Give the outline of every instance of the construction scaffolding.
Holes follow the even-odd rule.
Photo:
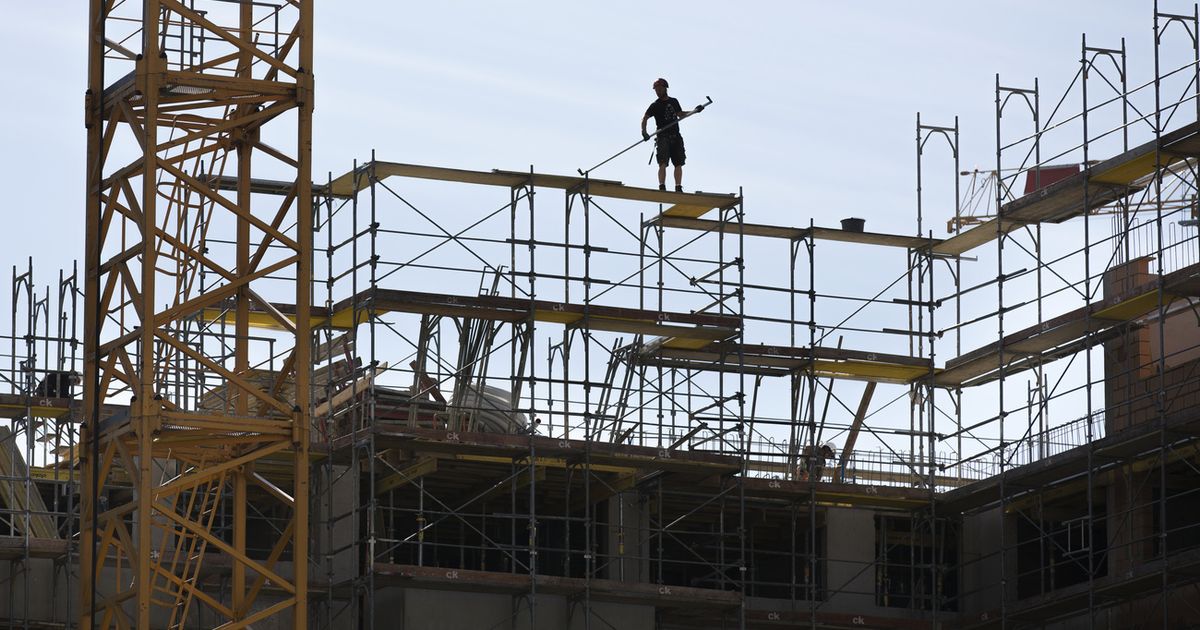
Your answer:
[[[829,626],[1032,622],[1032,612],[1009,612],[1008,598],[1027,600],[1033,574],[1051,601],[1080,560],[1080,540],[1119,512],[1088,507],[1070,519],[1053,520],[1054,503],[1094,506],[1054,487],[1087,470],[1086,496],[1129,460],[1095,461],[1105,435],[1143,422],[1094,391],[1122,378],[1099,354],[1134,330],[1143,330],[1195,292],[1195,236],[1177,224],[1154,240],[1144,234],[1195,212],[1190,144],[1194,125],[1170,125],[1172,113],[1195,100],[1195,85],[1174,101],[1162,94],[1170,77],[1196,72],[1195,59],[1147,84],[1129,89],[1123,50],[1094,48],[1083,42],[1085,65],[1068,92],[1083,91],[1081,114],[1041,118],[1037,91],[996,86],[998,122],[1014,99],[1029,104],[1035,132],[1010,144],[998,135],[994,217],[961,217],[958,127],[917,123],[918,210],[915,236],[746,223],[740,196],[674,195],[591,178],[508,171],[466,171],[369,160],[326,184],[328,345],[348,326],[364,359],[349,351],[326,369],[348,375],[323,397],[334,456],[328,460],[329,496],[359,496],[357,504],[327,505],[327,540],[354,537],[328,554],[328,625],[347,615],[365,627],[400,599],[408,625],[446,611],[423,603],[433,591],[499,592],[512,600],[495,611],[497,625],[619,625],[604,604],[633,602],[653,611],[656,628],[715,623],[741,628],[773,622]],[[817,245],[839,254],[855,247],[903,249],[906,263],[869,298],[827,290]],[[931,138],[945,138],[953,161],[956,234],[939,240],[924,226],[924,154]],[[837,505],[872,510],[873,549],[837,556],[829,522]],[[508,197],[476,214],[427,207],[416,199],[447,197],[438,187],[452,184],[508,189]],[[1080,246],[1043,248],[1042,227],[1095,213],[1122,217],[1105,236],[1093,235],[1086,220]],[[1138,396],[1170,406],[1193,374],[1185,368],[1174,385]],[[1056,459],[1073,463],[1026,486],[1012,476]],[[854,615],[838,604],[856,595],[867,597],[884,615]],[[968,254],[995,242],[996,274],[981,271]],[[746,275],[777,241],[787,263],[767,264],[772,274]],[[1148,255],[1162,262],[1155,273],[1111,281]],[[1090,584],[1107,573],[1107,553],[1090,544]],[[1111,616],[1119,602],[1092,592],[1083,610]],[[565,191],[561,214],[534,203],[536,192]],[[839,435],[847,441],[826,470],[820,448]],[[985,328],[995,329],[996,342],[965,352]],[[1100,85],[1112,90],[1099,105],[1089,104],[1086,89]],[[1122,114],[1116,130],[1093,131],[1114,109]],[[1051,145],[1082,124],[1083,143]],[[893,387],[897,396],[871,408],[878,387]],[[1174,576],[1161,582],[1163,603],[1177,596]],[[1012,558],[1039,548],[1035,570]],[[1140,510],[1178,500],[1187,493],[1140,502]],[[1110,160],[1092,159],[1119,137],[1121,145]],[[1083,307],[1062,308],[1072,291],[1086,297]],[[999,533],[984,548],[979,520]],[[1195,26],[1179,16],[1158,15],[1159,22]],[[1021,403],[1008,403],[1014,383],[1021,384]],[[1061,603],[1047,620],[1074,614]],[[859,404],[833,390],[851,386]],[[619,202],[650,204],[625,213]],[[1033,259],[1014,262],[1006,246]],[[907,399],[906,415],[887,408]],[[625,227],[636,211],[641,230]],[[1070,422],[1050,421],[1073,408]],[[1138,101],[1153,93],[1152,110]]]
[[[11,280],[9,334],[3,335],[7,343],[0,397],[0,500],[0,557],[4,562],[3,574],[5,622],[9,627],[28,627],[30,618],[65,625],[79,613],[76,574],[77,550],[72,544],[78,533],[78,472],[73,467],[55,465],[61,454],[74,452],[78,436],[73,424],[79,413],[78,401],[74,399],[79,390],[77,308],[81,294],[75,269],[69,275],[59,272],[57,286],[36,284],[32,259],[21,272],[14,266]]]
[[[332,449],[318,494],[325,497],[328,627],[376,627],[376,616],[403,609],[406,623],[452,614],[430,592],[467,590],[511,596],[486,624],[622,626],[612,603],[633,605],[665,628],[715,622],[734,627],[781,619],[824,624],[850,623],[854,615],[822,609],[829,592],[857,587],[870,598],[872,559],[828,559],[821,553],[828,525],[819,505],[873,505],[892,529],[954,536],[932,513],[912,516],[941,489],[966,482],[939,475],[923,406],[916,406],[903,426],[864,425],[875,387],[895,387],[901,400],[932,387],[932,319],[919,314],[933,307],[915,275],[929,266],[932,239],[814,227],[788,228],[744,223],[741,195],[659,192],[591,178],[508,171],[471,171],[371,160],[326,183],[320,211],[328,272],[320,373],[332,375],[315,416]],[[862,300],[815,289],[818,241],[900,248],[911,265],[875,297]],[[745,282],[745,241],[781,242],[788,272],[784,287]],[[448,185],[500,188],[509,194],[478,214],[428,207],[418,199],[444,197]],[[829,346],[833,333],[898,336],[897,349],[918,348],[917,356]],[[845,423],[827,419],[834,381],[863,381],[859,410]],[[924,333],[849,326],[866,309],[889,309],[916,318]],[[852,310],[836,327],[816,324],[820,299],[849,302]],[[788,316],[751,315],[744,310],[753,295],[784,302]],[[848,433],[846,449],[837,458],[819,454],[829,435]],[[750,327],[782,331],[774,345],[743,340]],[[564,193],[561,209],[544,210],[547,190]],[[853,448],[860,428],[882,452]],[[892,552],[889,571],[897,575],[912,563]],[[899,453],[887,442],[900,435],[917,447]],[[766,608],[746,606],[752,598],[772,603]],[[479,610],[463,610],[480,624]]]
[[[538,620],[539,593],[573,596],[570,615],[589,620],[604,601],[671,602],[671,609],[737,616],[736,597],[719,594],[727,584],[742,585],[742,465],[745,439],[740,352],[740,238],[720,232],[676,243],[644,217],[647,202],[664,215],[713,213],[723,227],[741,224],[741,197],[732,195],[678,194],[633,188],[610,181],[515,172],[477,172],[371,161],[328,183],[323,213],[328,263],[327,344],[358,349],[331,357],[322,370],[346,374],[345,385],[319,397],[318,416],[330,438],[329,493],[347,500],[327,507],[328,540],[336,540],[339,526],[352,532],[355,543],[330,554],[328,627],[375,627],[376,593],[400,584],[432,589],[476,588],[518,597],[501,618]],[[493,210],[477,215],[428,208],[411,198],[448,183],[496,187],[508,193]],[[689,348],[716,350],[701,369],[682,370],[654,364],[664,353]],[[564,196],[560,212],[535,203],[538,193],[561,191]],[[626,504],[643,491],[655,496],[654,515]],[[682,288],[663,279],[681,274],[696,280]],[[599,244],[597,234],[619,232],[620,242]],[[336,606],[341,589],[354,593],[346,608]],[[358,332],[341,336],[336,326],[358,324]],[[437,287],[437,293],[393,288]],[[682,584],[668,592],[653,584]]]
[[[469,170],[368,159],[318,183],[310,180],[311,3],[265,4],[162,0],[154,10],[94,2],[89,249],[84,275],[60,273],[57,288],[36,285],[31,261],[14,274],[0,434],[0,550],[7,597],[0,597],[0,623],[13,628],[288,626],[326,628],[902,628],[1189,627],[1200,598],[1200,215],[1200,16],[1154,11],[1154,77],[1131,79],[1125,49],[1081,41],[1079,71],[1059,97],[995,80],[995,170],[962,172],[960,125],[915,120],[915,228],[911,234],[874,233],[853,217],[835,225],[768,225],[749,221],[743,193],[664,192],[588,175]],[[282,150],[259,135],[286,111],[297,123]],[[134,71],[106,83],[106,67]]]
[[[1200,245],[1196,233],[1198,70],[1197,16],[1154,11],[1154,78],[1131,87],[1124,47],[1098,47],[1082,37],[1079,72],[1046,117],[1037,80],[1030,88],[1010,87],[996,78],[996,169],[985,189],[994,194],[994,212],[951,220],[953,236],[930,249],[936,255],[957,257],[951,275],[963,279],[963,256],[970,251],[995,262],[994,274],[977,283],[956,282],[954,325],[941,330],[960,340],[974,327],[995,328],[995,342],[956,355],[932,381],[951,396],[955,432],[938,439],[954,439],[959,458],[950,468],[988,461],[992,470],[985,480],[944,493],[936,503],[943,512],[961,516],[971,555],[960,564],[963,609],[974,611],[962,627],[1027,627],[1069,621],[1089,627],[1186,627],[1195,613],[1195,554],[1200,528],[1195,516],[1195,457],[1200,336],[1195,315],[1200,279]],[[1175,68],[1161,66],[1162,49],[1182,30],[1191,59]],[[1032,122],[1032,130],[1014,135],[1009,128],[1014,117]],[[982,418],[964,413],[982,399],[992,404]],[[1080,113],[1066,115],[1062,107],[1078,98]],[[1055,226],[1082,216],[1070,231]],[[1107,229],[1091,216],[1110,215]]]

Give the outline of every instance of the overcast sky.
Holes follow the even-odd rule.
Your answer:
[[[486,170],[494,168],[568,174],[597,163],[638,138],[638,122],[653,97],[652,80],[667,77],[673,95],[689,108],[710,95],[715,105],[685,126],[689,160],[684,183],[686,190],[745,191],[747,220],[755,223],[836,225],[840,217],[863,217],[872,231],[912,234],[915,229],[915,117],[947,126],[960,116],[963,169],[994,166],[993,85],[998,72],[1004,84],[1029,88],[1039,78],[1045,104],[1059,97],[1079,67],[1081,33],[1087,33],[1091,45],[1116,48],[1126,36],[1132,83],[1150,79],[1153,22],[1151,0],[867,1],[686,2],[460,2],[317,1],[316,12],[314,179],[343,173],[373,150],[384,160]],[[3,189],[0,263],[7,269],[35,255],[38,283],[49,283],[83,251],[85,2],[5,0],[0,29],[0,61],[6,98],[0,100],[0,185]],[[948,159],[932,158],[925,226],[941,235],[952,212]],[[596,176],[650,188],[656,182],[646,146],[601,168]],[[1191,13],[1192,3],[1163,0],[1163,10]],[[857,265],[836,265],[833,272],[854,276]]]

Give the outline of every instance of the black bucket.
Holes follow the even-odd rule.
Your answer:
[[[841,228],[843,231],[860,233],[864,231],[865,224],[865,220],[861,218],[847,218],[841,220]]]

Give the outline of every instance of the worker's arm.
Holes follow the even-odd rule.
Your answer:
[[[647,122],[651,116],[649,112],[647,112],[641,121],[641,132],[643,137],[643,141],[646,141],[650,139],[650,134],[647,133],[646,126]]]
[[[682,107],[676,99],[672,99],[676,111],[680,112],[678,115],[678,121],[696,113],[703,111],[704,105],[697,105],[695,109],[687,111],[683,111]]]

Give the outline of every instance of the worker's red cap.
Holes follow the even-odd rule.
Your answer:
[[[657,87],[660,83],[664,88],[669,88],[669,85],[666,79],[660,77],[654,82],[653,87]]]

